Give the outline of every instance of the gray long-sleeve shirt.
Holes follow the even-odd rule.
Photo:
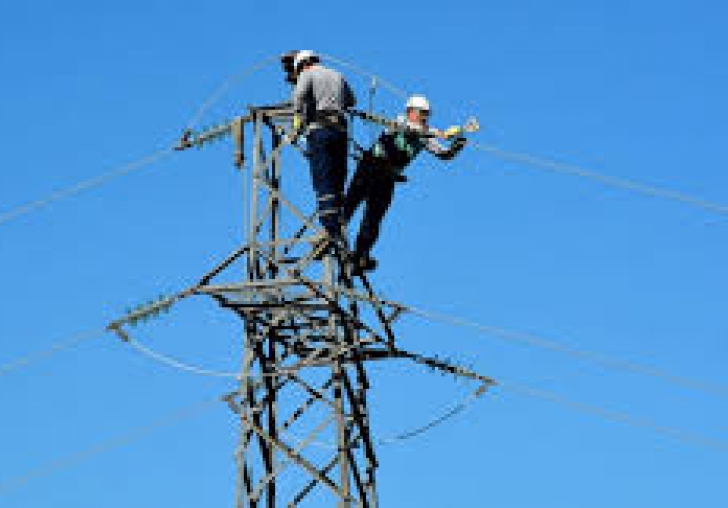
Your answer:
[[[305,125],[316,120],[317,114],[343,114],[357,103],[353,92],[343,76],[338,72],[321,65],[316,65],[300,74],[292,95],[294,111],[302,115]]]

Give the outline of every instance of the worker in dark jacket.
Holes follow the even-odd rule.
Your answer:
[[[371,256],[371,250],[379,237],[381,224],[392,201],[396,181],[407,181],[403,173],[406,167],[424,150],[443,160],[451,160],[463,149],[466,143],[462,128],[453,127],[444,132],[429,127],[430,104],[426,98],[421,96],[411,96],[407,102],[406,115],[398,118],[396,124],[381,135],[374,145],[363,153],[347,192],[344,203],[344,218],[348,224],[357,209],[362,203],[366,203],[364,213],[359,232],[357,236],[352,260],[354,275],[375,269],[378,262]],[[453,140],[449,147],[445,147],[437,138]]]
[[[296,83],[292,98],[294,113],[293,133],[305,134],[307,142],[307,156],[309,161],[314,190],[317,196],[319,219],[327,235],[324,243],[334,243],[344,247],[342,208],[343,196],[347,174],[348,150],[348,126],[347,111],[355,105],[355,97],[348,83],[341,74],[320,64],[319,58],[312,51],[305,50],[297,52],[293,66],[296,72]]]

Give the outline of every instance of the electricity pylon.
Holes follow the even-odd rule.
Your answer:
[[[180,150],[209,143],[223,137],[232,137],[235,145],[235,163],[246,183],[244,197],[249,207],[245,243],[189,290],[155,305],[149,312],[157,312],[182,298],[194,295],[208,295],[242,320],[243,358],[238,387],[225,398],[240,423],[240,435],[236,455],[238,474],[236,501],[237,508],[262,508],[333,505],[341,508],[378,506],[376,479],[378,464],[368,405],[369,380],[366,367],[370,362],[404,358],[458,376],[464,376],[481,382],[485,392],[492,380],[443,361],[399,349],[393,326],[407,307],[378,297],[366,277],[352,278],[344,261],[336,254],[321,248],[317,234],[316,215],[307,215],[284,195],[283,153],[295,154],[294,146],[284,133],[292,112],[277,107],[251,107],[246,115],[199,133],[187,132],[180,143]],[[123,320],[113,326],[123,336]],[[147,310],[131,315],[138,320]]]

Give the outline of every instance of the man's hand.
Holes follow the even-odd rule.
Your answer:
[[[292,126],[293,131],[296,132],[301,130],[303,125],[303,122],[302,117],[299,113],[295,113],[293,117]]]
[[[291,144],[296,144],[299,138],[303,131],[303,120],[300,114],[296,113],[293,117],[291,130],[288,135]]]
[[[442,133],[442,137],[443,135],[444,139],[448,139],[461,135],[463,132],[463,128],[459,126],[451,126],[443,132]]]

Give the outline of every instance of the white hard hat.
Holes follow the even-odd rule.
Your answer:
[[[294,68],[296,71],[300,70],[300,66],[307,62],[312,61],[318,61],[318,56],[314,51],[310,50],[300,50],[296,55],[294,61]]]
[[[419,95],[412,95],[408,100],[406,106],[407,109],[416,109],[430,112],[430,104],[427,98],[423,96]]]

